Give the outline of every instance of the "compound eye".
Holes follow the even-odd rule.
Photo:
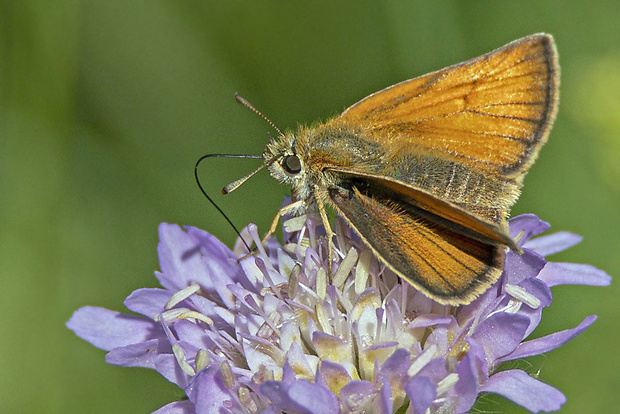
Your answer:
[[[290,174],[296,174],[300,172],[301,170],[301,162],[298,156],[296,155],[288,155],[284,157],[282,164],[283,168]]]

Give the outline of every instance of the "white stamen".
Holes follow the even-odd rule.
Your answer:
[[[213,320],[208,316],[195,311],[191,310],[187,308],[175,308],[163,312],[155,316],[154,319],[157,322],[161,321],[162,317],[164,323],[169,324],[179,319],[194,319],[202,321],[210,325],[213,325]]]
[[[528,292],[523,287],[516,285],[506,284],[505,289],[506,293],[507,293],[514,298],[524,303],[528,306],[533,309],[538,309],[541,305],[541,301],[536,297]]]
[[[209,365],[210,359],[209,355],[207,351],[203,349],[199,349],[195,358],[196,371],[200,371],[205,368]]]
[[[307,249],[307,246],[300,245],[295,243],[288,243],[283,246],[283,250],[288,253],[292,255],[296,255],[297,249],[299,248],[302,255],[305,254],[305,250]]]
[[[523,302],[519,300],[512,298],[514,299],[510,299],[507,305],[503,310],[504,312],[512,314],[516,314],[519,311],[523,304]]]
[[[192,295],[200,291],[200,285],[194,282],[185,288],[177,292],[171,296],[164,306],[164,310],[169,310],[178,304]]]
[[[239,387],[238,392],[238,397],[243,407],[245,407],[250,413],[254,413],[258,412],[258,406],[254,398],[252,393],[245,387]]]
[[[522,230],[513,238],[513,242],[514,240],[515,244],[517,244],[521,241],[525,234],[524,230]]]
[[[316,221],[314,218],[310,218],[307,223],[307,226],[303,229],[307,230],[308,234],[307,238],[309,239],[311,247],[316,250],[317,248],[317,243],[318,239],[316,233]],[[305,252],[305,249],[301,251]],[[300,248],[302,247],[301,245]]]
[[[223,382],[225,387],[229,389],[231,389],[235,386],[234,376],[232,372],[231,366],[229,364],[227,360],[220,365],[220,372],[222,375]]]
[[[178,316],[178,319],[194,319],[202,321],[206,323],[206,324],[213,325],[213,320],[209,317],[196,311],[188,310],[189,311],[183,313]]]
[[[325,269],[324,268],[320,268],[317,273],[316,278],[316,291],[321,300],[325,300],[326,293],[327,279],[327,274]]]
[[[516,314],[520,309],[523,304],[520,300],[510,299],[506,305],[506,306],[497,309],[490,313],[484,318],[485,320],[496,314],[506,312],[504,313]],[[469,333],[473,332],[475,326],[471,326]]]
[[[163,312],[160,314],[156,315],[154,319],[158,322],[162,320],[163,318],[163,322],[167,324],[173,322],[179,318],[179,316],[186,312],[191,311],[187,308],[175,308]]]
[[[346,283],[342,290],[338,289],[334,289],[337,299],[338,306],[344,308],[345,313],[349,313],[353,309],[353,304],[350,299],[356,299],[344,292],[350,292],[353,288],[354,280],[351,280]]]
[[[340,264],[334,276],[332,284],[339,288],[341,288],[348,275],[352,269],[358,258],[358,253],[356,249],[351,247],[344,258]]]
[[[316,309],[317,320],[320,326],[322,331],[326,333],[331,335],[333,334],[331,325],[329,323],[329,319],[327,314],[323,307],[324,306],[318,305],[317,304]]]
[[[284,221],[283,225],[286,232],[291,233],[297,232],[302,230],[307,220],[307,214],[302,215],[293,217],[288,219]]]
[[[452,374],[448,374],[445,378],[440,381],[439,382],[437,386],[437,395],[441,395],[446,392],[450,390],[458,381],[458,377],[459,378],[457,373],[450,373]]]
[[[310,241],[306,235],[307,227],[305,226],[304,225],[298,233],[298,239],[300,244],[304,244],[304,240],[306,242],[307,246],[310,246]]]
[[[299,286],[305,293],[311,296],[313,301],[319,301],[320,299],[314,290],[314,289],[311,288],[302,283],[300,283]]]
[[[300,236],[298,244],[295,246],[298,246],[301,252],[305,253],[305,252],[309,247],[313,247],[312,245],[312,241],[307,237],[302,237],[300,232]]]
[[[355,272],[355,290],[354,290],[357,295],[361,294],[366,288],[368,279],[370,263],[371,255],[371,250],[365,250],[360,253]]]
[[[437,351],[437,346],[433,344],[423,351],[424,352],[417,357],[407,371],[407,375],[411,377],[417,374],[423,368],[434,358]]]
[[[296,264],[294,268],[293,268],[289,277],[288,284],[288,297],[293,299],[297,296],[299,285],[299,278],[301,267],[299,264]]]
[[[346,233],[346,225],[343,219],[337,218],[334,223],[335,227],[335,232],[338,244],[337,245],[339,249],[343,251],[349,248],[350,244],[348,243],[345,235]]]
[[[186,374],[190,376],[194,376],[196,372],[189,364],[181,347],[177,344],[173,344],[172,347],[173,353],[180,367]]]

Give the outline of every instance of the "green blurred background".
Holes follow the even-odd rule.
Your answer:
[[[554,230],[568,230],[584,235],[583,243],[551,260],[591,263],[616,276],[620,275],[619,203],[620,186],[620,1],[438,1],[380,2],[205,1],[0,1],[0,413],[149,412],[184,395],[153,371],[106,366],[103,353],[74,336],[64,325],[75,309],[88,304],[123,310],[122,300],[136,288],[157,285],[152,273],[157,269],[157,225],[163,221],[199,226],[231,244],[235,235],[199,192],[192,177],[195,160],[205,152],[261,153],[271,131],[264,122],[234,102],[233,93],[240,92],[284,130],[332,116],[363,97],[386,86],[481,54],[525,35],[543,31],[556,36],[562,70],[561,106],[551,137],[527,179],[524,194],[512,213],[534,212],[552,224]],[[555,298],[535,336],[575,326],[589,313],[600,315],[595,325],[567,346],[527,362],[528,370],[567,394],[566,413],[606,413],[620,406],[620,376],[618,282],[607,288],[571,286],[554,288]],[[287,191],[262,172],[234,194],[218,200],[236,223],[256,222],[264,232]],[[256,161],[216,160],[202,170],[205,184],[216,196],[222,186],[256,167]],[[480,411],[517,413],[522,409],[489,395],[476,408]]]

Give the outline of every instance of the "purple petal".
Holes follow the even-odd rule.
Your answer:
[[[522,214],[524,215],[517,216],[509,220],[509,227],[510,235],[513,239],[523,231],[523,235],[517,244],[521,246],[531,238],[549,229],[550,227],[549,223],[543,221],[533,214]]]
[[[192,282],[197,282],[202,286],[205,293],[222,289],[228,284],[240,281],[243,273],[233,253],[222,243],[213,236],[201,230],[189,227],[185,231],[178,226],[162,223],[159,228],[160,240],[158,250],[162,272],[155,274],[164,288],[175,291],[185,288]]]
[[[234,309],[235,303],[233,296],[229,291],[228,286],[234,283],[244,275],[239,265],[235,266],[231,265],[230,260],[217,260],[212,257],[203,257],[202,262],[206,271],[206,277],[210,283],[204,285],[204,280],[199,281],[202,287],[203,292],[207,295],[212,292],[216,293],[223,302],[226,308],[230,309]]]
[[[428,337],[426,342],[426,346],[431,344],[435,344],[438,348],[439,353],[442,354],[448,351],[448,347],[450,346],[450,341],[447,334],[452,334],[446,326],[440,325],[433,329]]]
[[[155,369],[165,378],[172,383],[176,384],[180,388],[184,389],[190,384],[190,377],[182,370],[173,354],[159,354],[155,360]]]
[[[581,242],[582,238],[581,236],[568,232],[558,232],[550,235],[538,237],[528,241],[523,244],[523,247],[533,250],[543,256],[547,256],[567,249]]]
[[[300,380],[295,382],[288,388],[288,396],[301,407],[311,413],[336,413],[340,412],[339,402],[336,396],[328,389],[306,381]]]
[[[475,328],[472,338],[482,345],[485,350],[487,363],[492,367],[495,360],[508,354],[515,350],[522,340],[529,325],[529,318],[518,314],[512,314],[501,312],[493,315],[485,320]]]
[[[565,285],[570,284],[579,285],[602,286],[608,286],[611,282],[611,277],[605,272],[587,264],[559,263],[547,263],[540,273],[538,278],[542,280],[550,287],[558,285]]]
[[[501,362],[511,360],[537,355],[550,351],[563,345],[574,338],[586,329],[597,319],[596,315],[590,315],[583,320],[577,327],[558,332],[539,338],[522,343],[514,352],[500,359]]]
[[[379,392],[379,398],[376,400],[377,406],[375,411],[379,414],[392,414],[393,410],[393,405],[391,387],[390,381],[386,378],[382,378],[381,381],[382,385]]]
[[[525,289],[530,294],[540,300],[540,306],[536,308],[532,308],[526,304],[522,305],[518,312],[520,315],[528,317],[530,321],[528,328],[524,334],[524,338],[529,336],[539,324],[542,316],[542,312],[543,308],[549,306],[552,300],[551,292],[548,286],[543,282],[537,279],[528,279],[521,282],[519,286]]]
[[[218,306],[213,302],[207,298],[200,295],[194,295],[186,300],[191,304],[188,308],[192,308],[201,313],[210,317],[214,321],[214,325],[220,329],[222,329],[222,325],[229,325],[232,321],[232,317],[230,321],[229,321],[222,317],[222,313],[229,314],[230,310]]]
[[[529,376],[528,374],[521,370],[508,370],[497,373],[489,378],[483,386],[481,391],[495,393],[505,397],[533,412],[538,412],[543,411],[547,412],[560,409],[561,405],[566,401],[566,397],[559,391],[553,387]]]
[[[336,396],[328,389],[319,385],[303,380],[296,380],[290,386],[278,381],[268,381],[263,384],[260,389],[262,393],[270,399],[275,406],[280,410],[304,413],[339,413],[340,409],[339,402]]]
[[[496,284],[490,288],[468,305],[462,306],[458,314],[458,319],[460,322],[467,321],[471,321],[479,319],[480,315],[486,315],[491,312],[496,308],[498,299],[498,294],[501,296],[506,282],[506,276],[502,275]],[[512,252],[508,252],[506,260],[506,264],[510,260],[511,256],[516,255]]]
[[[260,392],[267,397],[276,408],[276,409],[283,410],[286,408],[291,409],[290,406],[293,405],[287,393],[288,387],[291,386],[280,381],[267,381],[260,386]]]
[[[354,403],[358,401],[366,401],[371,399],[377,392],[373,383],[368,381],[358,380],[353,380],[341,388],[339,393],[341,401],[346,405],[344,407],[354,412],[359,409]]]
[[[435,383],[437,383],[444,378],[449,374],[446,367],[446,360],[442,357],[437,357],[432,360],[424,366],[416,376],[424,376],[429,378]]]
[[[522,281],[519,286],[523,288],[530,294],[534,296],[540,300],[540,307],[547,307],[551,305],[552,299],[551,291],[546,283],[537,278],[533,278]]]
[[[239,283],[248,289],[254,288],[254,284],[249,282],[240,264],[237,260],[237,256],[222,242],[212,235],[202,230],[192,227],[186,227],[187,233],[201,244],[201,250],[204,256],[203,260],[211,276],[218,273],[222,269],[227,273],[227,277],[232,281],[228,283]],[[211,284],[216,288],[221,287],[215,282]]]
[[[296,376],[295,372],[290,364],[288,360],[286,360],[283,367],[282,381],[281,382],[287,385],[287,386],[292,384],[295,380]]]
[[[195,404],[196,410],[196,414],[218,413],[223,407],[227,407],[229,410],[235,406],[237,398],[232,395],[232,391],[225,386],[223,379],[218,366],[211,365],[196,376],[189,387],[186,389],[186,393],[190,400]],[[240,413],[242,412],[241,407],[237,407]]]
[[[426,411],[431,405],[436,397],[436,388],[432,381],[427,377],[417,375],[412,378],[404,385],[404,389],[410,401],[415,413],[425,413]]]
[[[187,320],[178,320],[174,322],[174,329],[179,340],[186,342],[190,344],[198,349],[205,348],[205,344],[207,340],[207,336],[204,328],[194,323]]]
[[[481,383],[485,381],[488,377],[488,371],[489,371],[485,353],[483,346],[472,338],[467,338],[466,341],[470,349],[467,355],[471,355],[475,362],[478,369],[478,374],[479,376],[478,381]]]
[[[172,295],[172,293],[166,290],[157,288],[142,288],[131,293],[125,300],[124,305],[130,310],[152,319],[164,310],[165,305]]]
[[[194,404],[188,400],[178,401],[170,403],[153,412],[152,414],[192,414],[196,413]]]
[[[155,362],[158,355],[163,354],[169,354],[173,351],[168,339],[154,339],[152,340],[115,348],[108,353],[105,358],[106,362],[113,365],[132,367],[140,367],[156,369]]]
[[[523,254],[508,254],[504,269],[504,273],[506,276],[506,282],[512,284],[520,284],[523,280],[536,277],[546,264],[546,260],[538,254],[530,250],[524,250]]]
[[[410,354],[408,350],[402,348],[396,350],[382,365],[380,371],[386,378],[397,383],[402,383],[407,376],[407,371],[411,365]]]
[[[180,290],[188,285],[187,280],[188,275],[196,276],[204,274],[204,269],[201,262],[200,247],[197,242],[191,239],[186,232],[181,229],[178,225],[163,223],[159,226],[159,239],[158,250],[161,273],[155,273],[161,285],[165,288],[174,291]]]
[[[228,246],[206,231],[190,226],[186,226],[184,229],[188,236],[193,240],[198,242],[205,255],[216,256],[220,258],[231,258],[236,260],[236,257]]]
[[[456,409],[456,412],[461,413],[468,412],[475,402],[478,394],[478,372],[479,372],[474,355],[468,352],[465,357],[459,362],[456,369],[456,373],[458,374],[458,380],[455,386],[454,390],[459,397]]]
[[[121,313],[98,307],[85,306],[77,310],[66,324],[67,327],[72,330],[81,338],[89,342],[96,347],[109,351],[115,348],[159,338],[163,337],[163,333],[154,321],[140,317],[120,314]]]

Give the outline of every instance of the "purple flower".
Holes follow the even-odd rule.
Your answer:
[[[285,224],[285,244],[280,245],[273,239],[262,248],[256,227],[251,225],[243,232],[258,244],[257,253],[244,259],[243,245],[238,242],[233,252],[209,234],[195,228],[161,224],[158,250],[162,271],[155,274],[163,288],[144,288],[131,293],[124,304],[139,317],[95,307],[84,307],[75,312],[67,324],[78,336],[107,351],[106,362],[117,365],[153,368],[184,390],[188,399],[168,404],[156,413],[308,413],[371,412],[381,413],[468,412],[482,392],[498,393],[533,412],[558,410],[566,399],[561,392],[518,369],[497,371],[501,363],[543,353],[561,346],[590,326],[597,316],[588,316],[576,327],[532,340],[526,340],[540,322],[543,308],[550,305],[552,298],[550,287],[560,284],[609,285],[610,276],[588,265],[548,262],[542,257],[565,249],[579,242],[581,237],[565,232],[533,238],[550,227],[533,215],[523,215],[510,220],[510,232],[525,252],[520,256],[509,251],[501,280],[471,304],[459,307],[442,306],[421,295],[386,269],[341,221],[336,222],[337,269],[332,277],[326,266],[325,240],[311,217],[298,233],[286,232],[294,218]]]

